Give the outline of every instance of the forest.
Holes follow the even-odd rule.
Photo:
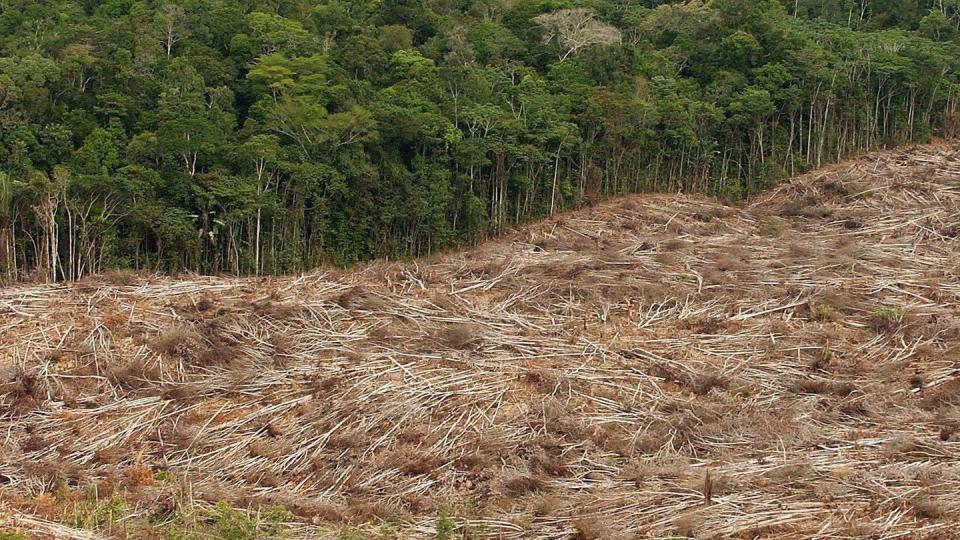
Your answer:
[[[786,176],[874,148],[955,135],[960,118],[960,0],[691,0],[682,2],[604,0],[1,0],[0,5],[0,282],[74,280],[110,268],[245,275],[299,272],[322,264],[343,265],[373,258],[415,257],[495,236],[517,225],[623,193],[643,191],[699,192],[735,200],[763,190]]]

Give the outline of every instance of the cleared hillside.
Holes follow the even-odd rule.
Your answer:
[[[352,270],[271,279],[167,278],[119,274],[68,285],[8,287],[0,290],[0,498],[0,526],[49,537],[160,537],[188,529],[217,537],[232,521],[258,528],[262,538],[283,532],[290,537],[511,538],[653,538],[673,535],[700,538],[954,538],[960,535],[960,243],[960,144],[946,143],[874,154],[795,179],[739,208],[692,195],[638,195],[566,215],[469,251],[408,263],[379,263]],[[244,519],[216,501],[247,509],[282,504],[291,514],[270,511]],[[98,529],[87,534],[55,523]]]

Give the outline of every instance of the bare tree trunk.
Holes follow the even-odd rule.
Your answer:
[[[13,279],[12,266],[12,254],[11,245],[12,241],[11,224],[9,218],[5,217],[0,218],[0,246],[2,246],[2,252],[0,252],[0,268],[1,266],[8,281]]]
[[[255,246],[255,275],[260,275],[261,271],[261,262],[260,258],[261,246],[261,230],[262,210],[258,207],[256,214]]]
[[[555,158],[554,170],[554,174],[551,195],[550,216],[553,216],[555,212],[556,192],[558,186],[559,168],[559,160],[560,154],[562,147],[562,141],[558,146]]]

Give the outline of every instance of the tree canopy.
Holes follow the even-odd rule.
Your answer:
[[[731,197],[747,196],[790,174],[867,149],[956,133],[960,92],[960,0],[687,0],[468,0],[457,2],[330,0],[9,0],[0,9],[0,275],[7,280],[36,275],[50,280],[75,279],[109,266],[240,274],[281,273],[378,257],[416,256],[494,235],[523,222],[613,195],[642,190],[690,190]]]

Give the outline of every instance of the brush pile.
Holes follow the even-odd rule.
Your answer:
[[[739,207],[685,195],[637,195],[562,216],[466,252],[406,263],[381,263],[290,278],[176,278],[115,273],[68,285],[11,286],[0,290],[0,529],[54,538],[163,537],[174,527],[207,527],[211,508],[238,508],[257,516],[282,504],[284,534],[294,539],[327,537],[605,539],[687,536],[697,538],[957,538],[960,528],[960,144],[942,143],[871,155],[796,178]]]

